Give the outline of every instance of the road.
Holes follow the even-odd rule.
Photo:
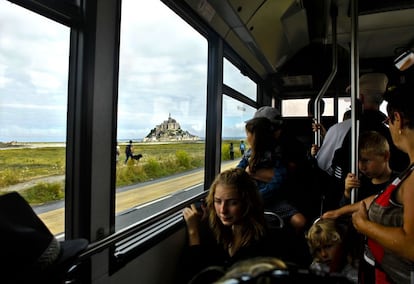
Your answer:
[[[118,214],[135,207],[140,206],[144,206],[155,201],[177,193],[178,188],[181,193],[192,187],[202,184],[204,177],[204,169],[200,170],[196,170],[184,175],[177,175],[170,178],[165,178],[158,182],[145,183],[134,186],[129,186],[126,190],[119,189],[116,195],[116,214]],[[64,232],[64,211],[63,202],[61,202],[56,206],[60,208],[50,210],[46,210],[46,212],[38,213],[39,216],[53,234],[58,234]],[[237,166],[237,162],[227,162],[222,164],[222,170]],[[37,212],[45,211],[38,208]]]

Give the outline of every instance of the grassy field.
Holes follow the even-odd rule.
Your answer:
[[[120,144],[121,152],[116,172],[117,187],[155,179],[181,172],[203,167],[204,163],[204,143],[196,142],[188,143],[167,143],[163,144],[141,143],[134,143],[134,154],[142,153],[143,157],[139,162],[131,160],[126,164],[124,164],[125,156],[125,148],[126,144]],[[0,150],[0,193],[6,187],[39,178],[65,174],[65,147],[58,147],[37,145],[36,148],[29,148],[25,147],[19,147]],[[64,186],[63,182],[57,183],[51,183],[39,182],[34,186],[25,190],[21,193],[32,203],[37,204],[52,200],[61,200],[64,196]],[[230,142],[234,142],[235,155],[236,159],[240,157],[240,153],[238,149],[239,141],[223,141],[222,148],[222,160],[229,160],[229,146]]]
[[[65,147],[43,147],[41,148],[15,148],[0,151],[0,188],[19,183],[31,180],[36,178],[55,175],[60,175],[65,173]]]

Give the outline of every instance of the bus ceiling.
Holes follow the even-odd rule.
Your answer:
[[[350,53],[351,39],[351,23],[350,0],[301,1],[297,0],[248,0],[185,0],[191,7],[214,30],[264,79],[276,80],[276,84],[289,90],[297,88],[304,89],[308,87],[310,92],[319,90],[329,73],[331,68],[332,36],[331,18],[332,8],[337,12],[337,27],[338,65],[345,74],[338,74],[344,82],[334,82],[341,88],[349,84]],[[414,0],[377,0],[375,1],[359,1],[358,37],[360,72],[368,72],[385,66],[369,66],[370,59],[387,64],[407,49],[414,48]],[[322,65],[326,65],[327,73],[320,73]],[[361,62],[366,60],[367,64]]]

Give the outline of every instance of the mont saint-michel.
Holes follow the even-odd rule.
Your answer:
[[[143,142],[162,142],[185,141],[197,141],[201,139],[198,136],[190,134],[189,132],[182,129],[180,125],[175,119],[171,117],[171,114],[169,114],[168,120],[163,121],[161,124],[152,129],[148,135],[143,139]]]

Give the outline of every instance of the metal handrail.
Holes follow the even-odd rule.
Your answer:
[[[174,213],[195,202],[203,198],[207,195],[208,191],[204,191],[173,206],[147,218],[138,223],[125,228],[100,240],[90,244],[87,249],[78,256],[78,260],[82,261],[88,258],[93,255],[98,253],[133,235],[147,227],[152,225],[170,216]]]

